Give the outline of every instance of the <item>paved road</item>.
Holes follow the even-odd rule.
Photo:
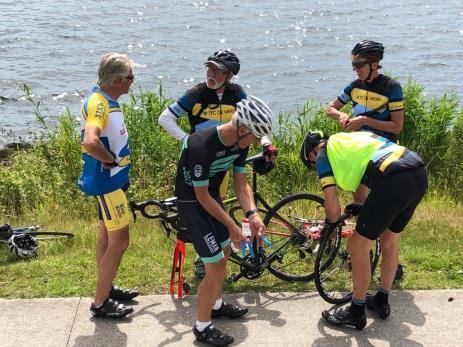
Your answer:
[[[386,322],[368,315],[368,325],[362,332],[351,328],[339,329],[326,325],[321,319],[320,312],[330,307],[315,293],[252,293],[228,295],[226,300],[248,306],[251,310],[246,318],[232,321],[222,318],[215,320],[214,324],[234,337],[236,346],[387,346],[463,346],[463,290],[436,290],[430,291],[394,291],[391,297],[392,315]],[[199,346],[191,332],[195,311],[195,296],[188,296],[182,301],[167,295],[147,295],[132,301],[135,311],[131,318],[120,321],[91,318],[89,310],[91,298],[15,299],[0,299],[0,346],[79,346],[116,346]]]

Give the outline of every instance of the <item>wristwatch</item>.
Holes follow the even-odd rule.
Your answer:
[[[256,209],[252,209],[250,210],[245,213],[245,218],[248,218],[257,212],[257,210]]]

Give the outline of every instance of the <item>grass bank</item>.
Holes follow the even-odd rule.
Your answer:
[[[26,297],[92,295],[95,285],[96,272],[94,249],[96,233],[95,202],[87,198],[77,189],[76,181],[80,171],[80,146],[75,115],[65,112],[54,127],[46,127],[31,150],[16,153],[1,163],[0,170],[0,213],[2,220],[13,225],[40,224],[50,229],[72,231],[76,236],[72,243],[41,244],[39,257],[26,261],[19,261],[12,257],[4,246],[0,244],[0,297]],[[400,141],[423,156],[430,174],[431,184],[429,192],[403,236],[401,261],[406,266],[406,278],[398,284],[398,288],[463,288],[463,262],[459,256],[463,250],[460,227],[462,220],[463,176],[459,175],[463,167],[463,112],[454,93],[437,98],[425,98],[422,87],[410,80],[404,87],[406,111],[406,121]],[[123,106],[131,139],[133,171],[130,199],[163,198],[172,195],[179,144],[156,124],[160,113],[171,101],[161,91],[154,93],[141,92],[131,96],[129,102]],[[324,106],[310,100],[294,114],[278,114],[279,128],[274,140],[279,150],[277,168],[267,175],[259,178],[260,190],[266,198],[273,202],[293,192],[305,191],[321,195],[314,173],[307,171],[299,161],[299,145],[308,129],[321,129],[331,133],[338,130],[335,123],[324,116]],[[138,288],[144,293],[166,292],[172,258],[172,246],[153,222],[140,219],[132,227],[131,246],[125,256],[117,283]],[[241,280],[226,290],[233,291],[266,290],[313,290],[312,284],[289,284],[267,275],[255,281]],[[191,275],[192,253],[190,248],[186,272]],[[35,105],[38,119],[43,121],[39,106]]]

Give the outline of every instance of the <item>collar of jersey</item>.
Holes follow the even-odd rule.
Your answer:
[[[220,134],[219,128],[218,124],[216,127],[216,131],[219,139],[221,143],[225,146],[224,142]]]
[[[109,100],[117,103],[117,100],[115,100],[110,96],[102,90],[101,89],[98,85],[93,88],[94,93],[95,92],[97,92],[103,95]]]

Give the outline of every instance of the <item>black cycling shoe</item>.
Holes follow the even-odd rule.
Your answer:
[[[139,293],[139,292],[122,288],[121,288],[117,286],[113,285],[109,293],[109,297],[114,300],[122,301],[126,301],[131,300],[140,294]]]
[[[199,258],[198,259],[194,261],[195,271],[194,269],[195,277],[199,279],[200,279],[204,278],[205,274],[205,266],[203,261]]]
[[[128,307],[110,298],[107,298],[101,307],[96,308],[92,302],[90,310],[94,317],[115,318],[122,318],[133,312],[133,307]]]
[[[384,320],[388,318],[390,314],[390,306],[388,302],[385,302],[380,304],[375,300],[375,296],[371,295],[367,295],[366,300],[366,304],[367,308],[371,310],[376,312],[376,313],[379,317],[380,318]]]
[[[349,326],[354,327],[359,330],[362,330],[366,325],[366,317],[364,313],[357,317],[352,314],[349,307],[342,308],[337,308],[330,310],[331,311],[326,310],[322,312],[322,317],[328,322],[334,325],[339,326]]]
[[[231,318],[238,318],[248,313],[248,309],[246,308],[239,307],[235,305],[226,303],[227,302],[223,301],[222,306],[218,309],[216,310],[212,309],[211,314],[211,318],[215,318],[218,317],[223,316]]]
[[[229,344],[234,342],[234,338],[228,335],[223,334],[220,330],[216,328],[212,325],[208,325],[201,333],[196,327],[193,327],[193,332],[197,340],[201,342],[207,343],[214,346],[225,346]]]

